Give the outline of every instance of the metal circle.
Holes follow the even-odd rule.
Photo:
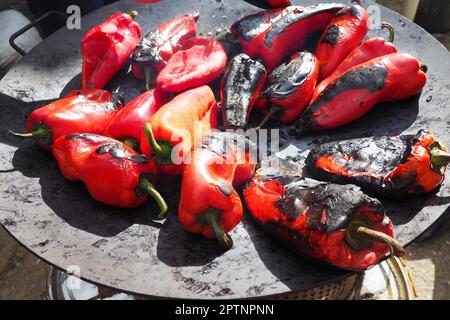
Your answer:
[[[200,11],[199,29],[204,34],[220,25],[224,29],[240,17],[260,10],[246,2],[233,0],[211,1],[166,0],[150,6],[124,1],[109,6],[90,14],[82,19],[82,30],[61,30],[52,35],[31,51],[0,83],[0,186],[0,221],[9,232],[36,255],[64,270],[74,266],[79,266],[82,278],[124,291],[153,296],[184,298],[240,298],[263,297],[310,289],[322,284],[341,281],[355,274],[310,263],[278,246],[247,215],[242,222],[231,234],[236,246],[228,252],[222,252],[215,242],[183,231],[179,226],[176,217],[179,187],[179,178],[164,177],[164,183],[160,183],[162,193],[168,196],[171,206],[170,218],[162,224],[153,221],[159,210],[151,203],[137,210],[123,210],[104,206],[92,200],[82,185],[65,181],[60,174],[56,163],[51,154],[30,142],[20,142],[6,134],[7,130],[23,131],[30,111],[80,85],[81,61],[79,43],[86,31],[117,11],[128,12],[136,8],[140,13],[137,20],[145,30],[179,14],[195,11]],[[362,119],[347,127],[331,132],[284,142],[306,152],[315,144],[343,138],[377,135],[395,135],[405,132],[412,133],[425,126],[440,136],[444,144],[450,145],[450,110],[446,105],[450,95],[448,76],[450,65],[449,53],[438,41],[419,27],[390,10],[381,7],[381,19],[394,25],[396,29],[396,44],[400,50],[417,56],[429,66],[429,80],[420,98],[379,106]],[[434,222],[449,207],[450,182],[448,177],[439,191],[427,197],[384,203],[396,226],[397,238],[406,245]],[[142,83],[122,74],[115,81],[127,95],[128,100],[139,93]],[[298,0],[293,4],[308,5],[317,1]],[[384,35],[383,30],[371,30],[370,35]]]

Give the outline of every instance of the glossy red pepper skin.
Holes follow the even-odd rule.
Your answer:
[[[365,9],[359,5],[353,5],[339,11],[327,27],[321,37],[315,53],[320,62],[320,71],[319,80],[322,80],[331,74],[345,58],[350,51],[357,47],[367,34],[369,27],[369,18]]]
[[[270,6],[275,8],[286,7],[291,5],[291,4],[290,0],[264,0],[262,1],[266,3]]]
[[[374,37],[376,38],[371,38],[365,41],[360,45],[351,51],[347,56],[331,74],[320,82],[316,87],[311,101],[316,100],[319,95],[327,86],[353,67],[379,57],[394,53],[397,53],[397,49],[394,44],[391,43],[380,37]]]
[[[320,30],[324,30],[329,23],[338,11],[344,7],[342,4],[317,4],[317,5],[306,7],[288,7],[284,10],[288,13],[283,15],[260,33],[254,36],[249,45],[243,47],[243,52],[254,58],[261,58],[266,66],[268,70],[273,70],[293,54],[301,49],[310,35]]]
[[[403,100],[418,94],[425,85],[427,78],[422,66],[417,59],[407,54],[395,53],[374,59],[362,64],[355,66],[328,85],[312,103],[305,110],[297,122],[297,129],[299,134],[311,131],[320,131],[340,127],[356,120],[368,112],[377,103]]]
[[[30,114],[26,126],[28,134],[22,134],[12,133],[21,138],[35,139],[44,149],[51,149],[55,140],[62,136],[79,132],[84,132],[98,134],[102,134],[107,126],[122,108],[123,101],[121,97],[117,95],[101,89],[85,89],[73,91],[67,96],[35,110]]]
[[[262,176],[257,174],[248,185],[243,194],[247,208],[259,224],[271,235],[287,247],[303,257],[321,263],[348,270],[364,270],[388,257],[390,250],[388,246],[384,243],[365,238],[358,238],[353,230],[359,226],[363,226],[389,237],[393,237],[393,226],[380,202],[363,194],[359,188],[353,185],[341,185],[326,183],[300,177],[278,176]]]
[[[142,32],[138,23],[133,20],[133,17],[125,13],[120,13],[112,16],[106,21],[90,30],[82,40],[81,45],[83,61],[82,70],[82,84],[83,88],[103,88],[108,82],[124,65],[128,61],[131,54],[140,40]]]
[[[104,135],[121,141],[127,140],[135,142],[139,147],[139,141],[140,141],[144,125],[156,111],[158,111],[161,106],[168,102],[168,96],[164,92],[153,89],[143,93],[131,101],[122,109],[121,109],[110,123],[105,130]]]
[[[168,174],[178,175],[182,173],[184,163],[180,160],[191,150],[195,139],[202,137],[218,126],[218,106],[213,92],[208,86],[204,86],[183,92],[159,109],[150,119],[145,127],[141,137],[141,149],[144,154],[154,158],[159,167],[160,172]],[[173,156],[177,157],[176,163],[175,164]]]
[[[307,52],[300,52],[292,57],[289,62],[284,63],[271,72],[267,80],[257,105],[258,109],[264,114],[271,112],[271,108],[277,108],[278,110],[274,117],[285,123],[289,123],[297,119],[300,114],[308,104],[315,88],[319,74],[319,61],[315,56]]]
[[[277,21],[290,12],[296,9],[300,9],[301,8],[292,6],[282,9],[277,9],[260,11],[254,14],[246,16],[234,23],[230,29],[231,33],[239,40],[242,46],[242,51],[250,56],[257,56],[259,52],[257,48],[261,40],[261,36]]]
[[[134,76],[139,79],[144,79],[146,70],[153,72],[158,72],[163,69],[172,55],[183,48],[186,41],[196,36],[197,30],[197,21],[199,17],[198,13],[193,13],[176,17],[156,27],[144,36],[131,55],[132,67],[132,71]]]
[[[188,89],[206,85],[218,78],[223,73],[227,60],[227,55],[224,48],[221,43],[212,37],[200,37],[189,39],[184,45],[183,50],[177,52],[168,60],[167,64],[158,75],[156,82],[158,88],[167,92],[179,92]]]
[[[75,134],[58,138],[53,149],[53,154],[57,160],[61,171],[65,178],[72,181],[80,181],[85,184],[91,196],[96,200],[104,204],[126,208],[134,208],[142,205],[147,201],[149,192],[157,199],[162,199],[151,184],[157,172],[157,168],[153,160],[135,152],[117,140],[94,134]],[[160,203],[162,211],[168,211],[163,199]]]
[[[199,233],[209,238],[217,238],[221,245],[229,250],[233,244],[227,233],[233,229],[241,220],[243,215],[243,207],[239,196],[234,187],[246,182],[253,176],[256,164],[252,159],[251,152],[256,152],[256,146],[243,136],[235,134],[222,132],[215,132],[205,137],[203,144],[195,148],[190,155],[190,162],[184,167],[180,202],[178,213],[179,222],[184,229],[193,233]]]
[[[447,148],[439,143],[438,139],[430,132],[425,130],[420,130],[417,134],[394,137],[379,137],[361,138],[320,145],[311,151],[306,161],[310,173],[319,179],[339,183],[352,183],[358,185],[366,191],[376,195],[393,198],[402,198],[408,196],[414,196],[433,191],[443,182],[446,167],[450,160],[450,155]]]
[[[239,128],[246,129],[248,125],[249,116],[260,94],[266,80],[267,74],[265,66],[258,61],[253,60],[248,56],[244,54],[239,54],[233,58],[224,74],[221,84],[221,106],[224,125],[225,129],[235,129]]]

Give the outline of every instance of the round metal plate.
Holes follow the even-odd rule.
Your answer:
[[[83,185],[66,181],[59,173],[56,162],[51,155],[31,142],[21,142],[7,135],[7,130],[23,131],[30,111],[55,99],[80,85],[81,60],[79,44],[84,32],[116,12],[137,9],[141,12],[137,19],[145,31],[176,15],[196,11],[200,12],[199,28],[203,35],[219,26],[227,27],[242,16],[261,10],[249,3],[235,0],[202,0],[196,1],[166,0],[153,5],[142,5],[129,1],[123,1],[94,12],[82,19],[82,30],[69,30],[65,28],[55,33],[31,51],[0,83],[0,221],[13,236],[38,256],[61,269],[79,270],[84,279],[125,291],[153,296],[187,298],[245,298],[269,296],[307,289],[348,277],[350,273],[310,263],[283,249],[274,242],[247,216],[231,234],[236,247],[227,252],[222,252],[215,242],[183,231],[178,224],[176,215],[179,186],[178,178],[162,177],[160,185],[163,193],[170,198],[171,210],[170,218],[162,224],[153,221],[159,210],[151,203],[137,210],[125,210],[104,206],[92,200]],[[450,109],[445,105],[450,97],[448,78],[450,67],[449,52],[424,30],[388,9],[379,6],[382,20],[392,23],[396,29],[396,43],[400,50],[416,55],[429,66],[429,80],[420,98],[380,106],[358,122],[339,130],[296,141],[285,141],[285,147],[292,143],[302,151],[306,151],[316,143],[344,138],[377,135],[396,135],[405,132],[412,133],[423,127],[430,129],[441,137],[443,143],[450,145]],[[396,225],[397,238],[406,245],[436,220],[449,206],[450,182],[448,177],[441,189],[436,193],[422,198],[386,203],[388,211]],[[128,100],[139,93],[142,83],[119,75],[120,90]],[[307,5],[317,1],[301,0],[292,3]],[[379,30],[372,30],[370,35],[385,34]]]

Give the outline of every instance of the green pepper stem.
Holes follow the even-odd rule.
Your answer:
[[[371,240],[381,242],[387,245],[389,248],[391,256],[393,255],[397,257],[401,257],[406,253],[402,245],[394,239],[386,234],[363,226],[359,226],[355,229],[355,233],[362,235],[371,239]]]
[[[14,136],[17,137],[25,139],[32,139],[47,138],[49,134],[48,129],[46,129],[41,127],[29,133],[24,134],[22,133],[17,133],[10,130],[8,132]]]
[[[428,66],[424,64],[421,64],[419,69],[425,73],[427,73],[428,69]]]
[[[447,166],[450,162],[450,153],[444,151],[436,147],[430,151],[431,159],[432,163],[437,164],[435,165]]]
[[[160,208],[160,213],[158,217],[160,219],[165,219],[167,215],[168,211],[168,207],[167,204],[161,194],[157,191],[153,185],[147,178],[143,178],[141,177],[139,184],[139,189],[140,189],[146,192],[156,201]]]
[[[138,17],[138,11],[136,10],[134,10],[130,12],[129,14],[134,20],[137,15]]]
[[[258,131],[269,121],[271,117],[277,113],[277,112],[281,110],[281,108],[277,106],[273,105],[270,109],[269,111],[264,118],[256,128],[253,128],[257,131]]]
[[[140,147],[139,142],[137,139],[133,138],[129,137],[131,138],[122,138],[120,141],[128,147],[134,150],[135,151],[140,152]]]
[[[391,24],[384,22],[382,22],[381,27],[383,29],[387,29],[389,32],[388,42],[393,43],[395,38],[395,32],[394,28]]]
[[[151,77],[152,79],[153,71],[151,67],[145,66],[144,69],[145,84],[145,88],[148,92],[151,88]]]
[[[147,140],[152,147],[153,151],[158,154],[164,153],[163,149],[162,148],[158,143],[155,138],[154,135],[151,124],[150,123],[146,123],[144,127],[144,132],[146,136]]]
[[[231,237],[226,233],[223,230],[219,223],[220,216],[221,214],[221,210],[216,208],[209,208],[203,212],[199,217],[200,219],[199,224],[207,225],[211,228],[219,242],[224,248],[228,250],[233,247],[233,242]]]

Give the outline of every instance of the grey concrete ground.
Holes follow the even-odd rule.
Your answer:
[[[415,243],[408,247],[406,259],[414,280],[419,299],[450,299],[450,220],[434,235],[431,240]],[[48,269],[47,265],[18,244],[1,226],[0,229],[0,299],[42,299],[46,297],[46,273]],[[0,11],[10,8],[16,9],[23,12],[27,16],[31,16],[27,11],[25,1],[17,0],[0,0]],[[401,11],[404,1],[392,0],[380,0],[379,2],[397,11]],[[450,50],[450,33],[434,35]]]

